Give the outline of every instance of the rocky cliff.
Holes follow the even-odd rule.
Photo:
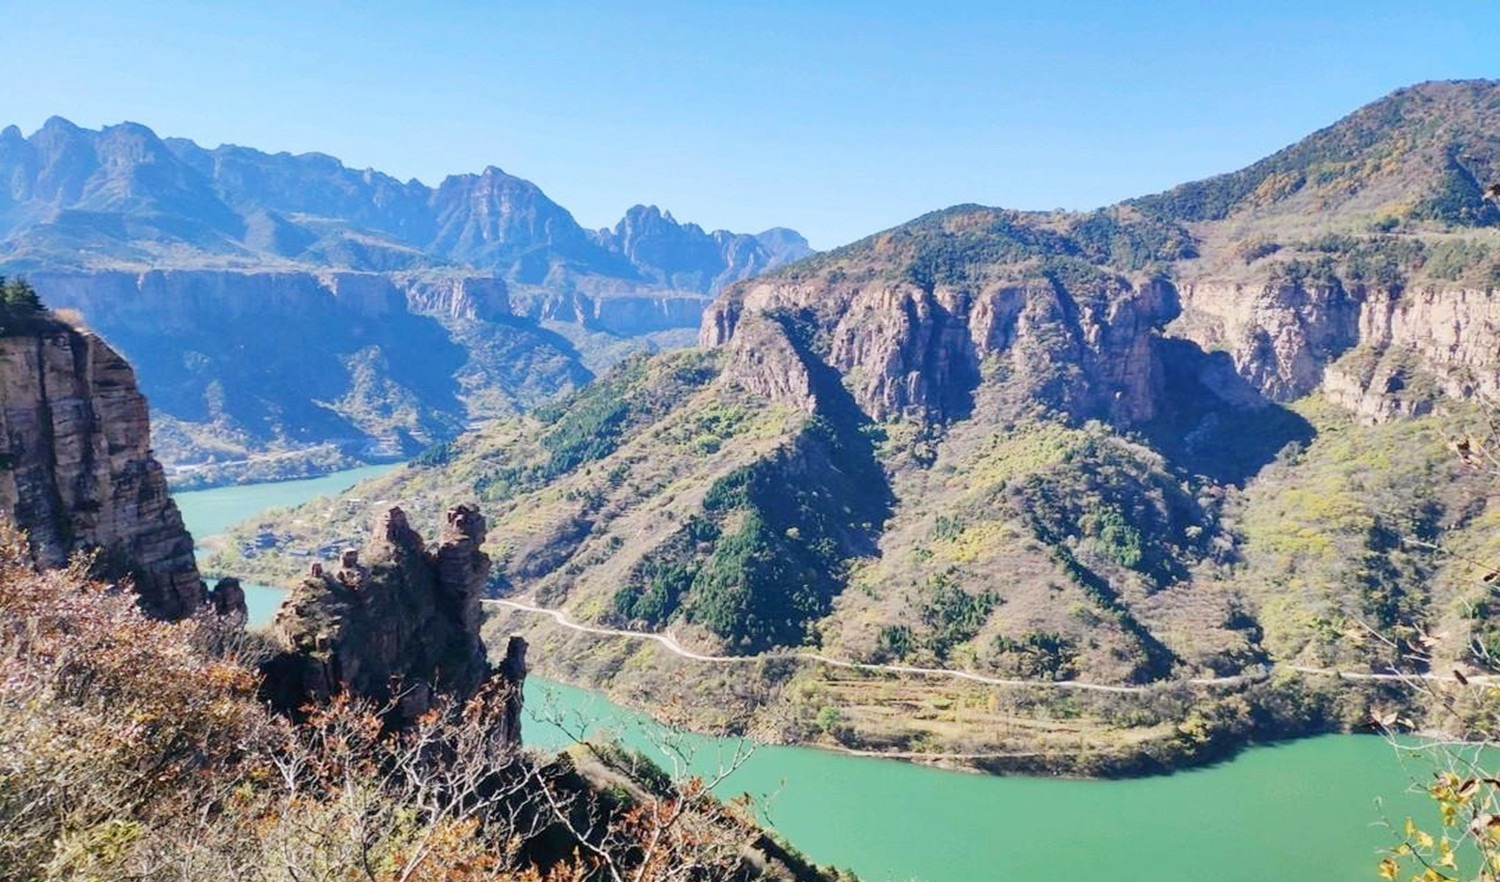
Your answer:
[[[398,507],[380,515],[363,550],[346,549],[335,567],[313,564],[310,573],[292,591],[275,619],[274,632],[285,651],[267,663],[266,691],[274,704],[293,711],[345,691],[391,707],[399,719],[412,720],[429,710],[435,692],[468,699],[498,672],[507,708],[503,725],[514,741],[520,741],[520,692],[525,674],[525,642],[513,639],[498,671],[491,668],[479,636],[481,605],[492,563],[481,548],[486,536],[486,520],[474,507],[459,506],[449,510],[438,543],[429,549]]]
[[[1078,263],[1067,267],[997,261],[973,265],[974,276],[936,279],[916,271],[939,249],[983,248],[985,243],[1014,238],[1015,225],[1035,222],[1020,214],[975,207],[952,209],[833,253],[798,272],[777,274],[732,288],[706,311],[699,340],[703,346],[722,346],[732,340],[746,314],[786,315],[800,320],[825,363],[844,377],[861,409],[874,420],[902,417],[943,421],[966,414],[985,367],[1013,374],[1017,398],[1036,396],[1077,416],[1106,416],[1126,425],[1148,421],[1158,414],[1162,369],[1152,343],[1155,332],[1178,314],[1176,289],[1160,277],[1131,278]],[[1042,248],[1018,243],[1022,256],[1047,257]],[[870,275],[871,265],[902,269]]]
[[[1173,330],[1206,346],[1228,350],[1242,376],[1271,398],[1287,402],[1321,388],[1370,423],[1428,412],[1437,396],[1463,401],[1477,396],[1500,401],[1500,297],[1493,288],[1480,289],[1424,283],[1406,289],[1343,283],[1336,278],[1321,284],[1287,283],[1231,284],[1204,282],[1183,286],[1183,317]]]
[[[146,401],[137,387],[132,367],[96,336],[59,325],[34,332],[0,337],[0,515],[27,531],[35,557],[44,566],[61,566],[73,552],[99,548],[101,566],[111,575],[130,577],[145,609],[157,617],[178,618],[191,614],[202,602],[202,589],[192,550],[193,543],[168,492],[161,465],[152,457]]]
[[[1475,80],[1427,83],[1400,90],[1245,169],[1131,201],[1128,205],[1152,218],[1193,225],[1196,254],[1173,268],[1182,290],[1183,314],[1171,332],[1230,353],[1241,376],[1277,401],[1290,401],[1322,388],[1370,422],[1426,411],[1436,396],[1496,398],[1495,287],[1500,284],[1500,256],[1494,229],[1500,225],[1500,202],[1488,194],[1500,176],[1500,83]]]
[[[533,417],[488,427],[455,443],[445,467],[392,474],[359,495],[422,502],[473,490],[494,516],[501,588],[597,628],[585,635],[533,613],[501,613],[501,624],[548,640],[547,672],[659,709],[677,697],[701,725],[901,753],[1089,771],[1156,768],[1209,757],[1247,738],[1350,725],[1392,695],[1350,694],[1362,681],[1295,672],[1388,672],[1429,656],[1463,671],[1494,670],[1500,603],[1472,563],[1497,556],[1489,476],[1461,466],[1448,439],[1493,434],[1489,413],[1500,387],[1500,240],[1482,188],[1500,156],[1500,83],[1454,83],[1403,90],[1247,170],[1090,213],[1028,212],[959,205],[727,288],[705,312],[698,351],[633,362]],[[306,547],[345,528],[332,505],[270,524]],[[677,648],[704,655],[762,655],[756,667],[685,662]],[[661,641],[599,639],[608,630],[657,632]],[[1444,707],[1429,707],[1428,724],[1464,728]],[[648,213],[624,236],[657,224]]]

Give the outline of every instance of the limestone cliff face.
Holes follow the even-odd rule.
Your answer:
[[[793,316],[810,324],[810,334],[822,341],[819,354],[843,376],[860,407],[874,419],[906,416],[944,419],[962,415],[986,361],[1008,372],[1022,394],[1044,394],[1050,402],[1077,414],[1100,415],[1128,424],[1152,419],[1160,405],[1161,367],[1153,340],[1157,328],[1177,315],[1176,291],[1160,280],[1136,285],[1117,279],[1083,291],[1045,280],[992,285],[977,289],[884,282],[854,286],[833,282],[754,281],[732,290],[706,311],[699,338],[704,346],[724,346],[736,338],[749,316],[760,314]],[[730,374],[749,362],[740,357],[730,363]]]
[[[512,292],[511,303],[516,314],[533,320],[562,322],[621,336],[632,336],[673,329],[690,329],[698,326],[710,301],[707,297],[664,290],[654,294],[648,292],[620,293],[605,289],[592,293],[576,290],[559,291],[534,288],[524,292]]]
[[[479,635],[480,603],[492,568],[490,558],[480,550],[486,534],[486,521],[474,507],[460,506],[449,510],[439,543],[429,550],[398,507],[380,516],[363,551],[347,550],[336,568],[315,564],[307,578],[291,592],[275,619],[274,631],[285,650],[267,665],[267,689],[272,701],[291,711],[345,692],[393,705],[398,716],[408,721],[426,712],[436,691],[468,699],[494,675]],[[525,643],[513,641],[500,673],[515,705],[508,724],[519,739],[520,685],[525,673]]]
[[[56,306],[79,309],[94,322],[108,325],[152,319],[171,327],[192,327],[206,319],[253,320],[311,312],[319,315],[337,313],[349,318],[380,318],[403,312],[501,319],[510,314],[504,281],[481,274],[433,275],[329,271],[252,271],[193,269],[173,270],[74,272],[43,272],[30,274],[30,279]]]
[[[1308,286],[1288,284],[1240,285],[1204,283],[1183,287],[1183,315],[1173,330],[1207,348],[1227,348],[1240,374],[1270,398],[1285,401],[1320,388],[1371,423],[1423,412],[1431,403],[1423,394],[1439,393],[1461,398],[1477,395],[1500,399],[1500,291],[1471,289],[1424,287],[1403,291],[1340,285]]]
[[[808,364],[780,323],[761,315],[751,315],[744,318],[728,347],[729,354],[724,373],[729,381],[752,393],[773,403],[785,405],[811,413],[817,410],[817,400]]]
[[[1347,290],[1339,284],[1311,286],[1288,284],[1238,285],[1199,284],[1182,287],[1182,316],[1175,330],[1207,349],[1227,349],[1243,377],[1275,401],[1290,401],[1320,386],[1326,364],[1358,343],[1360,315],[1364,298],[1363,289]]]
[[[153,615],[176,619],[192,613],[202,602],[202,588],[192,552],[192,541],[167,490],[162,468],[151,456],[146,402],[137,387],[131,366],[95,335],[60,327],[32,334],[0,338],[0,515],[28,532],[37,562],[49,566],[62,565],[75,550],[99,548],[107,571],[131,575],[143,607]]]
[[[418,277],[405,279],[403,285],[408,307],[413,312],[446,317],[492,321],[503,319],[512,315],[508,289],[502,279],[492,277],[444,276],[432,279]]]

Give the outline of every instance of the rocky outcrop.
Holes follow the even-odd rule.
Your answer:
[[[767,317],[755,315],[746,318],[729,344],[724,376],[732,383],[768,401],[814,413],[818,404],[809,367],[781,324]]]
[[[192,551],[192,541],[168,492],[162,468],[151,455],[147,407],[129,364],[95,336],[58,325],[35,333],[0,338],[0,515],[27,532],[36,561],[45,566],[60,566],[77,550],[99,549],[101,566],[108,575],[129,575],[144,609],[154,616],[176,619],[189,615],[202,603],[202,588]]]
[[[314,564],[309,575],[290,593],[274,623],[274,634],[285,650],[266,664],[266,692],[272,703],[291,712],[346,692],[390,707],[399,720],[410,721],[428,710],[437,692],[467,700],[498,675],[493,688],[503,691],[509,730],[519,741],[519,703],[525,672],[525,643],[513,640],[499,670],[491,669],[479,633],[481,600],[490,575],[491,561],[481,549],[487,528],[483,516],[472,506],[459,506],[449,510],[437,545],[428,549],[401,509],[392,508],[379,518],[364,550],[345,550],[336,568]]]
[[[706,346],[729,345],[754,313],[798,316],[822,344],[818,354],[845,379],[861,409],[876,420],[899,416],[948,419],[963,415],[987,359],[1006,366],[1017,381],[1018,398],[1033,396],[1078,415],[1105,415],[1125,425],[1153,419],[1160,404],[1161,368],[1153,341],[1157,329],[1177,315],[1176,291],[1161,280],[1134,285],[1119,279],[1103,281],[1088,290],[1073,290],[1049,280],[988,286],[977,292],[966,288],[885,282],[853,286],[831,279],[823,283],[773,280],[747,283],[716,301],[705,314],[699,342]],[[736,355],[730,363],[729,375],[754,363]],[[764,382],[748,375],[741,383],[751,388]]]
[[[248,619],[248,609],[245,592],[239,579],[232,577],[223,577],[218,579],[214,587],[208,593],[208,600],[217,616],[244,622]]]
[[[1286,401],[1320,388],[1371,423],[1426,412],[1435,393],[1464,399],[1476,395],[1500,401],[1500,294],[1493,290],[1420,288],[1403,291],[1340,285],[1305,286],[1293,284],[1240,285],[1201,283],[1182,289],[1183,314],[1171,331],[1209,349],[1227,349],[1240,375],[1272,399]]]

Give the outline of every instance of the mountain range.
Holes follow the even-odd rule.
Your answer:
[[[704,313],[697,350],[636,357],[558,402],[466,434],[377,483],[248,528],[280,537],[270,554],[228,548],[209,567],[270,578],[295,571],[301,554],[365,516],[360,499],[390,500],[433,524],[445,499],[476,497],[490,519],[496,595],[511,605],[490,626],[547,647],[545,672],[647,707],[675,706],[697,726],[987,768],[1107,773],[1167,768],[1220,755],[1248,739],[1363,725],[1401,713],[1425,727],[1472,731],[1484,721],[1475,695],[1432,701],[1379,679],[1396,671],[1489,671],[1500,640],[1491,612],[1500,602],[1473,562],[1500,560],[1490,475],[1470,465],[1494,442],[1488,413],[1500,394],[1500,214],[1485,194],[1500,162],[1500,83],[1469,80],[1404,88],[1247,169],[1090,212],[1032,212],[958,205],[725,288]]]
[[[534,404],[578,383],[632,349],[677,345],[691,337],[709,297],[722,287],[812,253],[802,236],[779,227],[756,235],[704,230],[651,206],[633,206],[613,229],[586,230],[534,184],[491,167],[478,174],[449,176],[435,187],[347,167],[326,154],[272,154],[228,144],[210,150],[129,122],[92,132],[55,116],[27,138],[14,125],[0,132],[0,273],[26,274],[52,306],[74,309],[139,366],[142,386],[156,410],[157,449],[177,482],[305,473],[372,457],[409,455],[473,422]]]
[[[127,122],[91,132],[55,116],[28,138],[14,125],[0,132],[0,242],[12,271],[59,269],[310,268],[377,272],[448,267],[483,270],[520,284],[656,288],[713,294],[726,284],[811,253],[805,241],[791,230],[773,229],[757,235],[705,231],[694,224],[680,224],[654,206],[633,206],[613,229],[586,230],[534,184],[491,166],[479,173],[450,176],[433,188],[412,179],[404,183],[372,169],[352,170],[326,154],[272,154],[228,144],[209,150],[183,138],[162,139],[145,126]]]

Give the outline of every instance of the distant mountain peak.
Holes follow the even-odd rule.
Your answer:
[[[80,128],[69,120],[61,116],[53,115],[46,120],[39,131],[44,132],[75,132],[82,131]]]
[[[182,137],[162,139],[143,123],[125,122],[92,131],[55,116],[28,140],[12,125],[0,139],[0,204],[8,207],[0,222],[0,244],[11,268],[79,269],[80,265],[140,268],[168,261],[177,266],[302,267],[385,271],[451,264],[499,274],[514,282],[625,292],[643,285],[712,294],[723,284],[785,262],[787,253],[746,237],[735,246],[682,223],[655,207],[632,209],[635,223],[653,227],[652,245],[628,257],[616,242],[640,237],[585,230],[535,184],[489,164],[478,173],[451,175],[432,188],[415,179],[403,183],[374,169],[352,170],[336,157],[318,152],[272,154],[227,143],[210,150]]]

